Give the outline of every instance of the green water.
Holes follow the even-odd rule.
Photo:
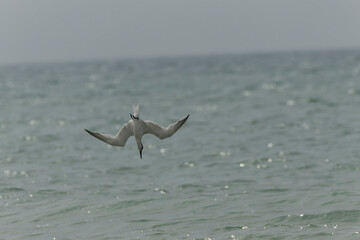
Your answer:
[[[235,239],[358,239],[360,212],[360,51],[332,51],[328,52],[306,52],[150,59],[1,66],[0,72],[0,239]],[[132,103],[140,103],[140,117],[166,125],[190,114],[188,121],[173,137],[162,141],[151,135],[143,137],[144,151],[141,161],[134,139],[130,138],[125,148],[110,147],[85,133],[84,128],[114,135],[129,118]]]

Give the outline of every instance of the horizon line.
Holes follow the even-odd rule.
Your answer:
[[[200,53],[184,53],[162,54],[152,54],[141,56],[142,55],[124,56],[109,56],[87,57],[69,58],[37,59],[32,59],[20,61],[0,61],[0,67],[23,65],[35,65],[58,64],[75,63],[84,62],[82,63],[91,62],[120,61],[133,61],[140,60],[163,59],[193,58],[198,58],[216,56],[223,56],[230,55],[237,56],[246,55],[279,54],[303,53],[316,52],[324,52],[347,51],[359,51],[360,47],[359,46],[355,47],[334,47],[293,49],[285,49],[263,50],[236,51],[232,51]]]

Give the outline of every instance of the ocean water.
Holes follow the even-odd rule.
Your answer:
[[[360,50],[336,51],[300,52],[122,60],[10,65],[0,67],[0,239],[52,239],[189,239],[193,240],[242,239],[359,239],[360,226]],[[171,138],[162,141],[151,135],[144,136],[143,160],[139,155],[134,139],[129,139],[125,148],[110,147],[87,134],[83,129],[115,134],[128,119],[132,103],[140,103],[140,117],[166,125],[191,114],[186,124]]]

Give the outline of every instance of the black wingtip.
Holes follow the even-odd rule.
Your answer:
[[[86,132],[92,135],[92,132],[90,130],[84,129]]]

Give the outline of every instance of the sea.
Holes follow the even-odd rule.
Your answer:
[[[92,239],[96,240],[131,239],[167,240],[306,239],[360,239],[360,49],[350,50],[305,51],[125,59],[110,60],[12,64],[0,66],[0,240],[55,240]],[[189,120],[171,137],[163,141],[152,135],[143,136],[143,157],[141,160],[134,138],[130,138],[125,147],[109,146],[86,133],[84,129],[114,135],[129,118],[134,103],[140,104],[140,118],[166,126],[190,114]]]

